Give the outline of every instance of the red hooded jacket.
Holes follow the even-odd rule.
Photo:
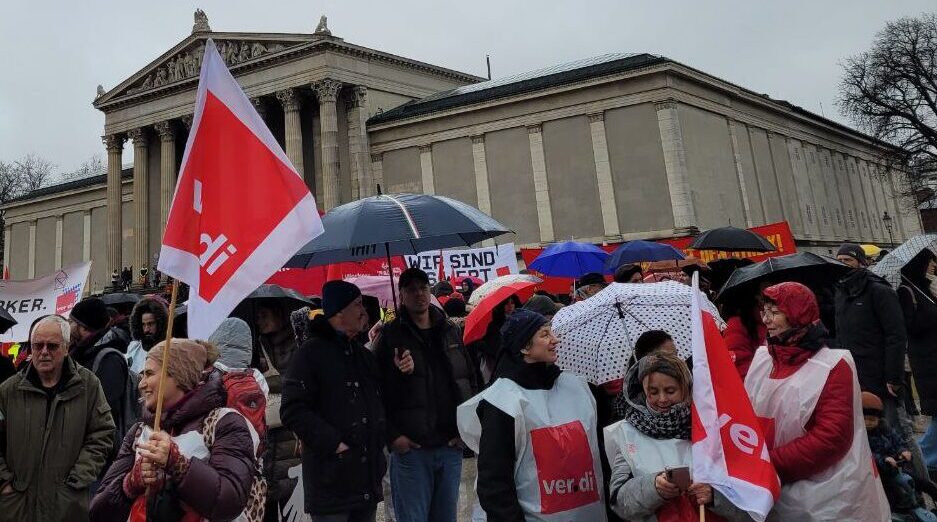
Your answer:
[[[854,432],[853,406],[855,377],[848,363],[843,359],[831,371],[810,419],[805,427],[805,434],[781,446],[770,448],[769,454],[783,484],[808,478],[822,472],[838,462],[847,454],[852,444]],[[774,365],[769,378],[780,379],[791,376],[807,362],[824,344],[821,338],[826,333],[819,321],[819,310],[813,293],[806,287],[797,283],[782,283],[765,289],[765,296],[776,303],[781,312],[785,314],[792,328],[801,332],[789,337],[780,345],[775,338],[768,339],[768,348]]]

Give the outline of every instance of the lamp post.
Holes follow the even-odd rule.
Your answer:
[[[887,210],[883,213],[882,220],[887,231],[889,236],[890,246],[894,248],[893,233],[893,218],[888,214]]]

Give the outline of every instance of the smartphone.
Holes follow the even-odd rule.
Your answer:
[[[667,476],[668,480],[679,488],[681,492],[685,492],[688,488],[691,481],[688,467],[682,467],[678,468],[667,469]]]

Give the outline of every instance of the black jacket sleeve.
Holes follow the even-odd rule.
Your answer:
[[[875,285],[874,305],[876,314],[879,320],[880,326],[885,335],[885,346],[883,347],[885,359],[885,378],[887,383],[900,384],[904,381],[904,361],[907,343],[907,338],[905,324],[905,318],[896,292],[889,286],[883,285]]]
[[[514,419],[482,399],[476,410],[481,423],[481,435],[479,443],[477,489],[477,494],[480,505],[485,512],[489,522],[524,522],[525,518],[517,497],[514,475],[515,460]]]
[[[374,356],[381,380],[382,394],[385,412],[385,427],[386,439],[389,446],[399,437],[403,434],[397,426],[395,421],[397,409],[397,390],[399,386],[399,381],[402,376],[397,369],[394,363],[395,351],[388,341],[388,333],[386,328],[375,341]]]
[[[303,443],[314,452],[325,454],[335,452],[342,441],[340,432],[324,420],[317,408],[321,385],[315,371],[319,363],[315,358],[317,346],[307,344],[295,352],[283,383],[283,391],[281,407],[281,418],[284,426],[295,433]]]

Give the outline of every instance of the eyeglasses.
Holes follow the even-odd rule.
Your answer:
[[[45,350],[51,353],[56,351],[61,348],[62,345],[59,343],[45,342],[34,342],[30,344],[31,350],[37,353],[39,353]]]

